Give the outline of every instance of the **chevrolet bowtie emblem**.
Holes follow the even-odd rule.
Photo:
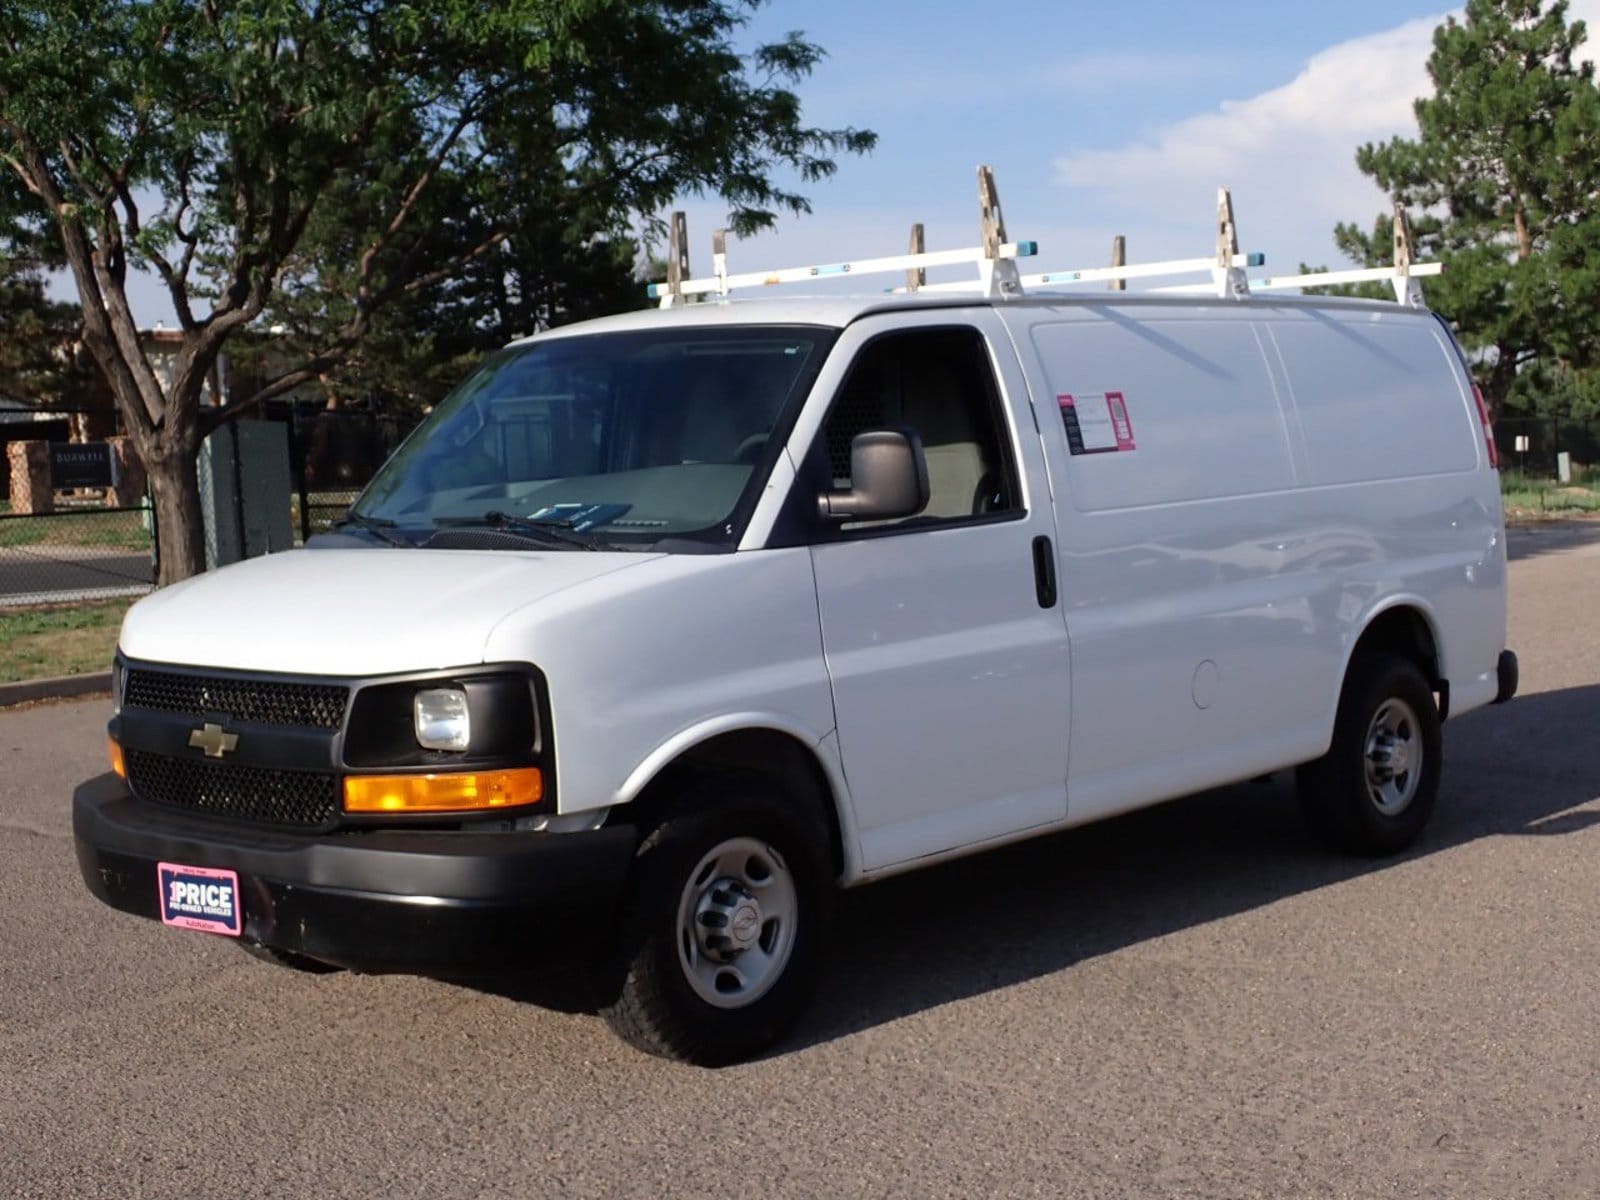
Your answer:
[[[201,749],[207,757],[219,758],[235,749],[239,740],[238,735],[224,731],[218,724],[206,723],[202,727],[191,732],[188,741],[189,747]]]

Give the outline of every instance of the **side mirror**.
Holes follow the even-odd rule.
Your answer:
[[[851,444],[851,488],[846,491],[830,491],[818,495],[819,511],[824,520],[851,521],[900,518],[917,514],[928,504],[930,493],[927,467],[920,437],[913,429],[902,428],[866,431],[856,435]]]

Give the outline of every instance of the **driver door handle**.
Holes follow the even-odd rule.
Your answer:
[[[1041,535],[1033,539],[1032,548],[1037,600],[1040,607],[1047,610],[1056,606],[1057,594],[1055,561],[1051,539],[1047,536]]]

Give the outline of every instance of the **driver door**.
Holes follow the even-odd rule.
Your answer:
[[[1065,820],[1070,659],[1064,619],[1054,592],[1054,519],[1041,447],[1021,377],[997,319],[988,310],[942,311],[857,322],[844,337],[860,343],[807,454],[813,471],[825,455],[836,487],[849,486],[849,442],[859,431],[886,426],[911,426],[922,436],[932,496],[924,513],[903,520],[859,523],[820,531],[811,547],[826,662],[831,678],[841,752],[858,826],[864,870],[880,870]]]

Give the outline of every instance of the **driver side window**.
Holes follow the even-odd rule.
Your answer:
[[[1016,481],[1000,408],[1000,398],[983,337],[974,329],[942,328],[884,335],[863,348],[836,398],[821,432],[835,489],[850,487],[851,442],[859,432],[905,425],[920,434],[928,467],[931,500],[921,514],[901,520],[847,525],[845,530],[934,521],[945,523],[1020,511]]]

